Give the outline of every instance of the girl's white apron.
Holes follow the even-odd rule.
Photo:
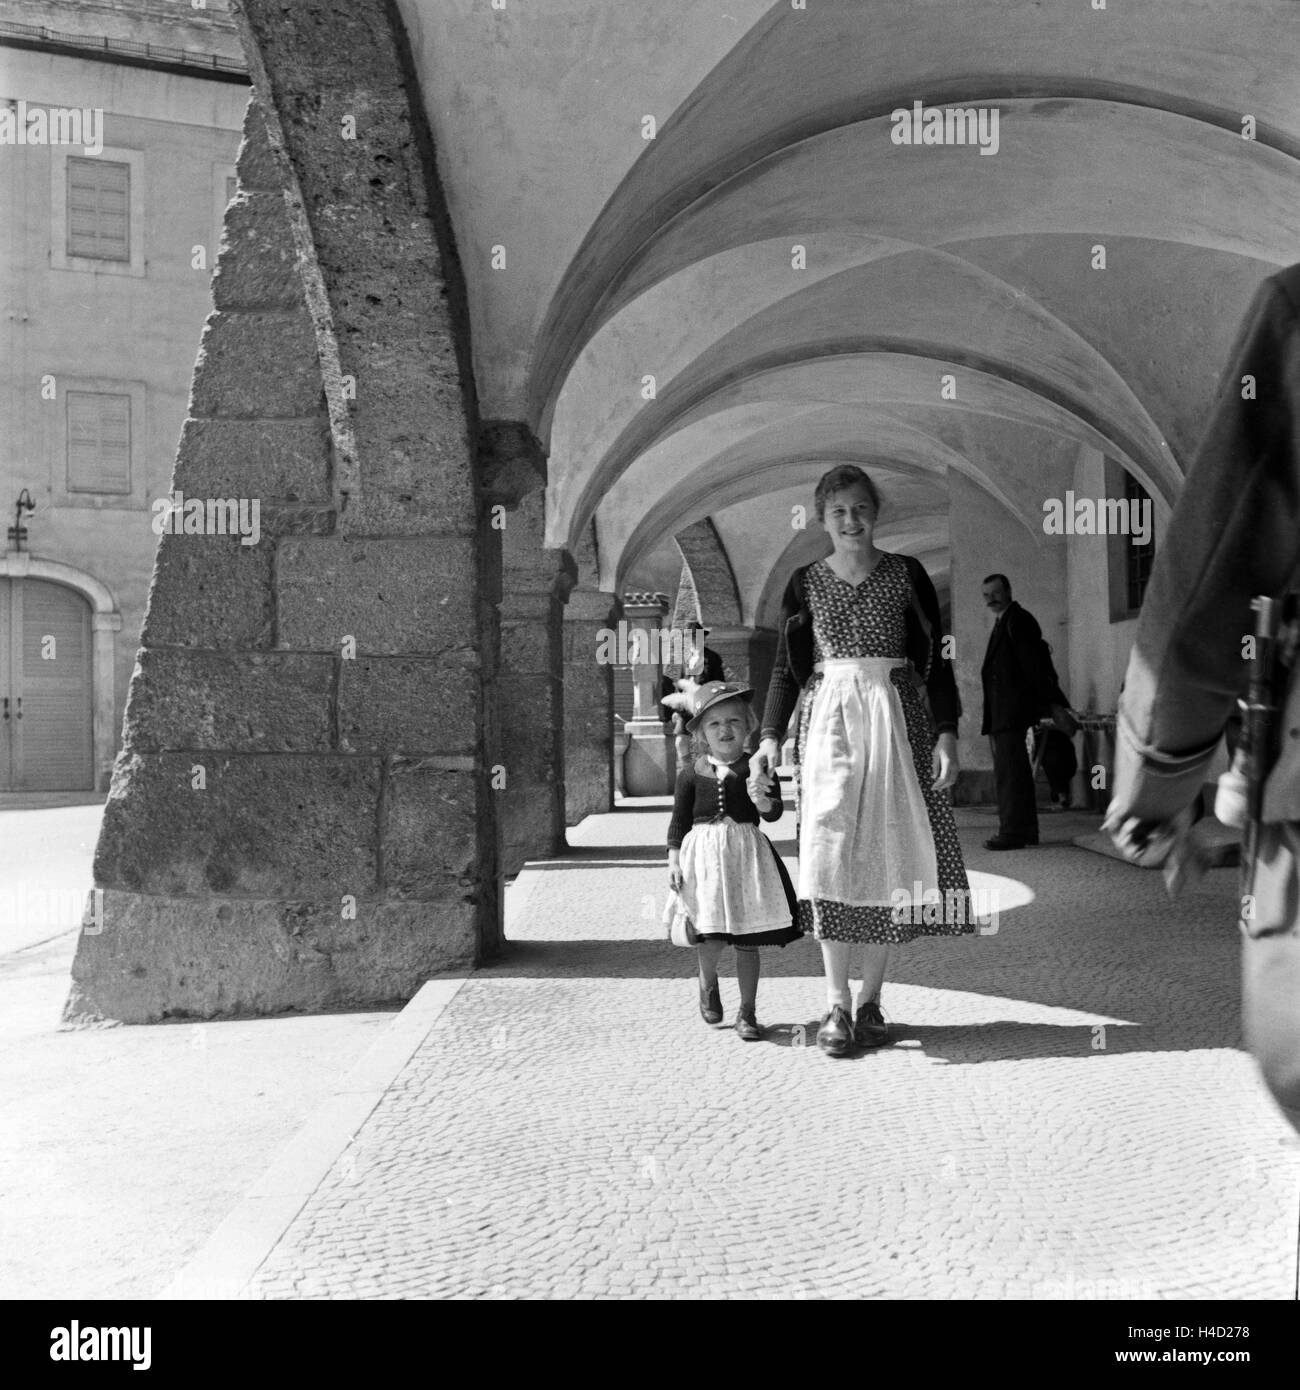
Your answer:
[[[737,938],[791,926],[791,912],[769,842],[758,827],[726,818],[694,826],[683,840],[680,859],[684,882],[680,896],[697,931],[704,933],[725,933]]]

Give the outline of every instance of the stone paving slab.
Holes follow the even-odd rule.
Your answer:
[[[583,823],[568,859],[528,867],[508,958],[465,981],[242,1292],[255,1298],[638,1297],[755,1298],[1295,1298],[1300,1148],[1239,1048],[1233,872],[1215,869],[1178,905],[1168,903],[1159,877],[1074,848],[1078,817],[1045,822],[1041,848],[1007,856],[981,850],[991,818],[965,809],[957,814],[970,867],[1022,879],[1035,900],[1003,916],[996,936],[920,942],[897,953],[883,1002],[898,1039],[893,1047],[834,1062],[810,1046],[824,999],[815,942],[765,952],[758,1010],[766,1041],[744,1045],[728,1027],[707,1028],[696,1013],[692,956],[660,940],[667,805],[636,805]],[[772,837],[789,853],[793,826],[787,816]],[[722,986],[729,1019],[737,998],[732,978]]]

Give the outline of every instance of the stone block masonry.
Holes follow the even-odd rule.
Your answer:
[[[95,863],[96,908],[79,943],[65,1016],[141,1022],[366,1005],[408,998],[432,973],[467,968],[500,942],[497,818],[486,770],[493,763],[500,549],[482,537],[483,494],[475,479],[476,420],[456,262],[416,89],[406,76],[396,8],[373,0],[344,7],[249,0],[238,19],[254,85],[216,272],[172,485],[187,497],[258,499],[261,535],[164,534],[159,543],[147,615]]]

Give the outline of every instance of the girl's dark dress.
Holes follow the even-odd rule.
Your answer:
[[[740,945],[784,945],[804,934],[795,923],[796,899],[791,879],[774,847],[759,828],[760,820],[776,821],[784,811],[778,786],[770,810],[761,814],[748,794],[749,760],[745,755],[730,765],[716,764],[706,754],[678,774],[667,845],[679,849],[684,884],[680,894],[700,938]]]

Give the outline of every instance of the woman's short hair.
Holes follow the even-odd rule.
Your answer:
[[[823,475],[817,484],[814,496],[815,511],[818,522],[824,521],[825,508],[830,496],[858,485],[865,489],[877,515],[880,511],[881,501],[878,489],[867,473],[858,466],[845,464],[836,466]]]
[[[738,696],[721,701],[709,708],[705,715],[705,719],[715,711],[733,703],[739,704],[744,711],[745,731],[743,742],[748,743],[750,736],[758,730],[760,721],[751,701]],[[709,751],[702,721],[691,735],[691,750],[693,755],[698,756]]]

